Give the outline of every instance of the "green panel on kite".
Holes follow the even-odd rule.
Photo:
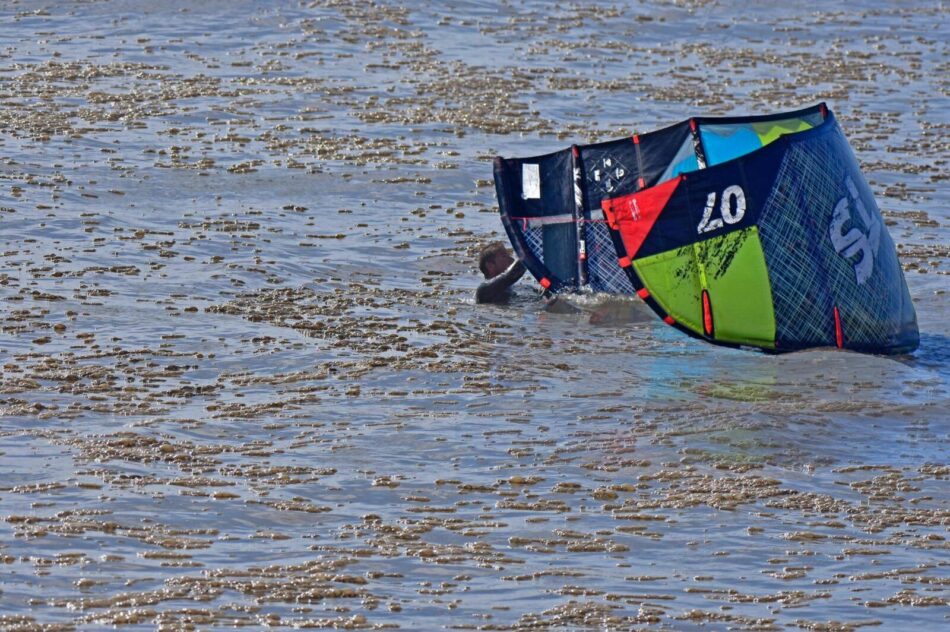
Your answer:
[[[810,129],[814,126],[804,119],[800,118],[794,118],[768,122],[752,123],[752,127],[756,132],[761,140],[762,146],[766,146],[784,134],[794,133]]]
[[[702,315],[702,290],[693,244],[636,260],[633,264],[645,287],[664,310],[678,322],[699,334],[703,334]]]
[[[700,335],[705,335],[702,291],[707,290],[710,303],[714,340],[722,342],[774,348],[775,318],[768,274],[757,229],[750,228],[636,260],[633,264],[647,289],[660,306],[679,323]]]
[[[752,227],[696,244],[697,256],[705,270],[706,287],[710,299],[715,341],[768,347],[773,349],[776,329],[771,287],[757,227]]]

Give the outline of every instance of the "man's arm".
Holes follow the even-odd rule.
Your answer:
[[[516,261],[504,271],[504,272],[480,284],[476,291],[476,303],[492,303],[503,302],[507,297],[508,289],[523,276],[526,270],[524,264],[520,261]]]

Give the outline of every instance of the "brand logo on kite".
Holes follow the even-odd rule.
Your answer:
[[[723,190],[719,208],[719,217],[713,217],[718,195],[715,191],[708,193],[701,221],[697,227],[697,234],[708,233],[722,228],[726,225],[736,224],[743,219],[746,208],[746,199],[743,189],[737,185],[732,185]]]
[[[641,218],[641,214],[638,202],[636,197],[633,197],[630,201],[629,208],[632,221],[639,221]]]
[[[603,191],[608,194],[614,193],[627,176],[628,172],[625,166],[617,159],[609,156],[606,156],[596,162],[590,169],[590,179],[594,181],[599,187]]]
[[[576,167],[573,170],[573,184],[575,203],[576,208],[580,209],[583,205],[583,195],[581,185],[581,170]]]
[[[869,212],[862,199],[852,178],[848,176],[845,180],[847,194],[839,200],[834,208],[829,231],[831,242],[837,253],[852,263],[854,269],[857,284],[862,285],[869,279],[873,271],[873,262],[879,247],[882,229],[879,214]],[[855,224],[851,211],[852,207],[856,209],[864,228],[863,232]],[[851,226],[846,232],[844,228],[850,221]]]

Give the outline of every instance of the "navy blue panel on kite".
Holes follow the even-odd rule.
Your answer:
[[[510,159],[496,158],[494,167],[496,190],[500,206],[506,210],[501,217],[516,253],[539,282],[555,291],[579,286],[577,258],[577,227],[572,168],[572,153],[569,149],[541,156],[525,159]]]
[[[552,291],[589,289],[603,292],[639,295],[664,321],[686,333],[717,344],[784,351],[825,345],[871,352],[907,352],[920,343],[915,313],[893,243],[855,158],[832,113],[822,104],[799,111],[752,117],[699,117],[650,133],[524,159],[495,159],[495,179],[502,221],[516,251],[542,285]]]
[[[892,239],[885,227],[874,197],[840,128],[835,124],[821,127],[805,134],[789,136],[783,144],[786,148],[768,201],[762,209],[757,223],[773,288],[776,319],[776,346],[784,349],[838,344],[853,349],[874,352],[884,350],[905,351],[915,349],[919,342],[916,316]]]

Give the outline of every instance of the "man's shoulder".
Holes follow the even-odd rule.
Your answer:
[[[476,302],[481,303],[504,302],[509,298],[509,289],[514,283],[518,281],[525,272],[526,268],[521,261],[515,261],[509,268],[502,273],[481,283],[476,291]]]

